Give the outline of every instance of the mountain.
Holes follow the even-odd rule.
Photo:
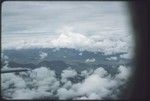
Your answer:
[[[99,63],[103,63],[105,62],[106,64],[112,62],[119,62],[117,61],[108,61],[106,58],[113,56],[118,57],[118,60],[120,60],[119,55],[124,53],[122,53],[111,55],[104,55],[103,53],[99,52],[96,53],[87,51],[81,51],[73,49],[63,48],[58,49],[52,48],[37,48],[33,49],[28,49],[12,50],[4,50],[3,53],[9,57],[8,60],[11,61],[17,61],[19,63],[35,63],[33,64],[39,63],[39,62],[44,60],[49,61],[57,60],[61,60],[69,62],[70,61],[85,62],[86,59],[95,58],[96,61],[94,62]],[[40,55],[42,51],[44,53],[48,55],[45,58],[41,59],[40,60]]]
[[[55,60],[57,61],[43,61],[38,64],[37,67],[39,67],[43,66],[48,67],[53,70],[54,70],[58,73],[61,73],[61,71],[69,67],[69,64],[67,64],[64,62],[60,60]]]
[[[119,55],[123,53],[111,55],[104,55],[103,53],[97,52],[97,53],[85,51],[81,51],[73,49],[61,48],[60,49],[50,48],[40,49],[30,49],[12,50],[6,50],[2,53],[9,57],[8,59],[9,63],[8,66],[12,68],[17,67],[28,68],[32,69],[37,68],[42,66],[47,67],[48,67],[53,70],[55,70],[58,74],[63,70],[67,68],[72,68],[80,72],[81,71],[86,69],[86,70],[98,68],[98,67],[102,67],[106,69],[109,73],[113,74],[117,73],[116,68],[120,65],[125,65],[129,66],[133,64],[133,62],[132,61],[119,58]],[[112,57],[110,56],[114,56],[118,58],[118,60],[107,60],[108,57]],[[46,54],[44,58],[41,59],[40,56],[41,52],[42,53]],[[95,59],[95,61],[91,62],[86,62],[87,59]],[[2,59],[1,62],[2,62],[2,66],[4,66],[4,59]]]

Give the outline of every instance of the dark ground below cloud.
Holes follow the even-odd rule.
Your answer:
[[[3,54],[9,57],[8,59],[9,63],[8,66],[12,68],[15,68],[20,67],[34,69],[43,66],[48,67],[51,69],[56,71],[56,73],[60,74],[62,70],[63,70],[69,67],[70,68],[72,68],[78,71],[81,71],[87,69],[87,70],[91,69],[95,69],[99,67],[103,67],[109,73],[113,75],[117,73],[116,69],[121,65],[132,66],[133,64],[131,60],[122,59],[118,56],[124,53],[109,55],[104,55],[103,53],[97,52],[97,53],[85,51],[79,51],[74,49],[62,48],[58,49],[54,48],[46,48],[42,49],[36,48],[38,49],[30,49],[12,50],[5,50],[4,49]],[[95,58],[94,59],[97,61],[89,63],[85,63],[85,59]],[[43,52],[47,54],[47,55],[44,59],[40,59],[40,55],[39,57],[40,52]],[[118,58],[118,60],[107,60],[106,58],[112,57],[113,56],[114,56]],[[2,65],[5,65],[3,61],[2,60]],[[79,54],[82,53],[82,55]]]

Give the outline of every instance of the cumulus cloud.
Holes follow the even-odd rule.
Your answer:
[[[120,55],[120,58],[126,59],[130,59],[134,57],[131,55],[134,55],[130,52],[126,53],[128,54],[124,54]]]
[[[89,75],[88,71],[87,70],[83,70],[82,72],[81,70],[81,76],[86,77]]]
[[[4,55],[3,51],[1,54],[2,59],[7,60],[8,60],[8,56]]]
[[[99,74],[94,73],[89,76],[84,81],[76,84],[73,84],[72,87],[70,89],[65,89],[65,88],[62,89],[61,87],[58,92],[58,95],[60,99],[69,99],[71,97],[75,99],[80,99],[80,98],[82,99],[85,98],[86,95],[86,99],[102,99],[102,97],[108,96],[109,94],[112,93],[113,90],[109,90],[109,89],[114,87],[115,88],[115,86],[118,86],[116,85],[116,81],[110,79],[110,78],[107,77],[106,78],[101,77],[101,75],[104,75],[100,73]],[[63,93],[64,90],[65,94]],[[99,74],[101,74],[100,76]]]
[[[42,59],[43,59],[47,57],[48,55],[48,54],[44,52],[40,52],[40,56],[39,54],[41,60]]]
[[[117,60],[117,57],[111,57],[109,58],[105,58],[108,60]]]
[[[38,48],[72,48],[80,50],[85,50],[95,52],[101,52],[107,55],[108,54],[113,54],[117,53],[126,52],[128,53],[128,51],[132,50],[132,42],[129,42],[133,39],[127,39],[126,36],[130,36],[131,38],[131,35],[123,34],[115,34],[117,35],[111,34],[104,34],[94,35],[88,36],[84,34],[75,32],[69,29],[65,28],[64,28],[60,30],[62,30],[59,34],[55,35],[42,35],[38,35],[30,37],[26,36],[26,37],[21,36],[13,37],[10,35],[7,36],[2,38],[2,49],[19,49]],[[113,37],[116,36],[118,37]]]
[[[93,73],[94,74],[96,74],[100,76],[100,77],[104,77],[104,76],[108,75],[108,73],[104,68],[100,67],[96,69],[95,69]]]
[[[45,67],[43,67],[35,69],[31,72],[23,73],[23,72],[19,75],[15,75],[14,73],[2,74],[2,89],[3,95],[5,95],[9,97],[7,98],[16,99],[36,99],[44,97],[49,97],[54,94],[53,93],[59,86],[59,82],[56,78],[55,76],[55,72]],[[11,94],[10,92],[11,89]]]
[[[121,65],[121,67],[120,65],[118,69],[119,73],[119,74],[116,75],[116,78],[121,80],[125,80],[129,77],[131,72],[130,73],[131,69],[128,67],[126,67]]]
[[[90,58],[92,59],[87,59],[86,58],[85,63],[91,63],[96,61],[95,58]]]
[[[63,82],[67,81],[68,78],[72,78],[76,76],[77,74],[77,72],[73,69],[65,69],[67,70],[63,70],[61,74],[62,79],[62,83]]]
[[[2,64],[3,64],[2,68],[5,69],[10,68],[8,67],[9,61],[8,62],[9,57],[2,52],[1,54]]]
[[[72,85],[72,82],[68,80],[69,81],[65,82],[65,85],[64,83],[63,88],[70,89]]]
[[[104,68],[100,67],[91,72],[91,71],[82,70],[81,74],[89,74],[87,75],[83,75],[85,78],[81,81],[74,83],[68,79],[67,78],[78,76],[80,75],[80,73],[78,74],[75,70],[71,69],[66,69],[62,71],[60,80],[57,76],[56,77],[55,71],[51,70],[46,67],[42,67],[34,69],[30,72],[23,72],[18,74],[20,75],[17,75],[13,73],[5,74],[1,74],[2,80],[2,95],[4,98],[15,99],[37,99],[48,98],[69,99],[102,99],[105,97],[111,97],[113,98],[116,94],[117,96],[117,91],[119,90],[119,86],[123,86],[123,85],[130,75],[130,71],[129,67],[121,66],[120,65],[118,69],[119,73],[114,76],[116,77],[112,77]],[[65,79],[65,82],[61,79]]]
[[[64,88],[60,88],[59,90],[58,88],[58,94],[56,95],[58,95],[60,99],[72,99],[76,94],[77,93],[73,91],[75,90],[70,89],[68,90]]]
[[[101,78],[99,75],[95,74],[91,75],[87,78],[85,80],[80,86],[78,89],[78,93],[82,95],[85,95],[89,97],[92,93],[96,93],[99,94],[99,98],[100,100],[102,96],[107,95],[110,91],[108,89],[110,85],[111,88],[112,84],[108,84],[109,80],[105,78]]]
[[[127,71],[130,72],[125,66],[121,66],[118,68],[119,72],[121,68],[121,72],[118,74],[117,74],[116,78],[113,78],[109,75],[108,74],[106,70],[105,70],[101,67],[95,70],[92,74],[87,77],[86,77],[84,81],[76,84],[73,84],[71,88],[70,89],[60,88],[58,92],[58,95],[60,99],[68,99],[72,97],[74,99],[103,99],[103,97],[108,97],[106,96],[112,97],[110,96],[114,97],[115,94],[113,92],[116,90],[118,90],[118,87],[123,83],[125,82],[121,82],[118,80],[122,79],[122,76],[123,74],[125,79],[126,78],[128,77],[124,75],[127,73]],[[66,93],[63,93],[64,92]]]
[[[82,56],[82,53],[79,53],[80,56]]]

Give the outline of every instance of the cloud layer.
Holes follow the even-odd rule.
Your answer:
[[[33,71],[25,72],[20,72],[18,76],[18,74],[11,73],[7,74],[1,74],[2,82],[1,80],[2,88],[2,97],[6,99],[45,99],[43,98],[50,99],[54,99],[52,98],[61,99],[101,99],[108,98],[117,99],[118,91],[120,90],[119,87],[124,85],[130,75],[130,67],[122,66],[122,65],[118,67],[118,74],[115,74],[115,76],[110,75],[103,67],[100,67],[92,71],[83,70],[83,71],[77,73],[76,70],[70,68],[63,70],[60,76],[60,78],[56,75],[54,71],[46,67],[42,67],[31,70]],[[75,83],[69,78],[75,79],[77,77],[82,77],[82,79]]]
[[[67,25],[72,26],[78,32],[89,34],[93,34],[101,32],[106,32],[114,30],[122,31],[126,30],[127,26],[129,26],[128,21],[128,12],[126,8],[126,2],[99,2],[95,1],[91,2],[79,2],[81,1],[71,2],[68,1],[64,2],[31,2],[33,1],[27,2],[21,2],[17,1],[13,2],[9,1],[7,1],[2,3],[2,32],[4,35],[7,34],[25,34],[29,35],[34,34],[46,34],[44,33],[51,34],[55,34],[56,30],[62,26]]]
[[[73,32],[74,31],[69,29],[71,28],[67,26],[64,26],[59,33],[59,35],[55,35],[51,36],[43,35],[41,38],[41,35],[34,36],[30,37],[31,36],[27,36],[21,37],[23,36],[13,37],[8,36],[2,38],[2,49],[19,49],[38,48],[72,48],[77,49],[82,51],[85,50],[95,52],[102,52],[107,55],[107,54],[111,54],[122,53],[124,52],[129,54],[132,55],[133,48],[132,36],[129,34],[116,33],[114,34],[104,34],[87,36],[83,34],[79,33]]]

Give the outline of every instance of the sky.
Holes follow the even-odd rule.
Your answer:
[[[127,53],[132,51],[134,44],[132,28],[130,22],[130,15],[128,9],[127,2],[120,1],[110,2],[112,1],[103,2],[105,1],[100,2],[96,1],[87,1],[83,2],[79,1],[69,2],[70,1],[65,1],[53,2],[55,1],[47,2],[39,2],[27,1],[22,2],[16,1],[14,2],[8,1],[2,3],[2,49],[17,49],[40,48],[51,48],[55,47],[64,48],[73,48],[81,50],[96,51],[104,52],[104,54]]]
[[[56,34],[57,30],[61,28],[63,26],[71,26],[73,27],[75,31],[88,34],[94,34],[98,33],[102,31],[110,31],[118,28],[123,31],[126,30],[126,26],[130,25],[128,22],[128,13],[127,9],[126,2],[96,2],[98,1],[90,2],[87,1],[83,2],[78,1],[74,2],[70,2],[66,1],[58,2],[50,1],[52,2],[34,2],[30,1],[26,2],[21,2],[17,1],[15,2],[7,1],[2,3],[2,34],[52,34]]]

